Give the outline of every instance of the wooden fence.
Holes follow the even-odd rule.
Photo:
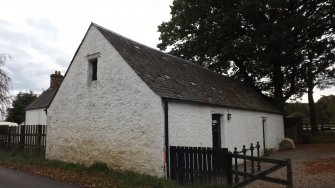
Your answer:
[[[335,131],[335,123],[333,122],[334,123],[329,123],[319,124],[317,125],[318,131]],[[311,125],[309,124],[303,124],[302,127],[303,131],[310,132],[311,130]]]
[[[11,127],[5,126],[0,126],[0,150],[2,150],[20,153],[28,157],[45,157],[46,136],[46,132],[47,126],[45,125],[24,125],[20,126],[15,126]]]
[[[211,183],[220,184],[227,183],[231,179],[227,170],[231,164],[231,160],[228,160],[228,149],[226,148],[214,149],[216,148],[206,148],[170,146],[170,178],[176,181],[181,184],[202,184]]]

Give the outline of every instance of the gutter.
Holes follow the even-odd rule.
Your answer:
[[[164,139],[165,137],[164,144],[164,155],[166,171],[166,177],[169,178],[169,158],[169,140],[168,117],[168,98],[162,98],[164,106]]]

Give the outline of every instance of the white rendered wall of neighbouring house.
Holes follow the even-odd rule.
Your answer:
[[[213,147],[212,132],[212,114],[222,114],[221,119],[221,147],[227,148],[232,152],[235,146],[241,150],[243,145],[250,146],[250,142],[256,144],[257,140],[263,150],[263,125],[262,120],[266,118],[265,133],[265,142],[266,148],[278,148],[280,143],[284,138],[284,133],[283,116],[280,114],[261,112],[246,110],[242,110],[203,104],[178,101],[169,101],[169,123],[170,145],[179,146],[204,147]],[[227,113],[231,114],[231,119],[227,120]]]
[[[157,95],[147,86],[118,53],[114,48],[95,27],[91,26],[76,55],[53,101],[48,109],[48,125],[46,154],[47,158],[86,164],[91,164],[97,161],[101,161],[116,169],[132,170],[153,175],[162,176],[164,172],[163,168],[164,124],[164,116],[161,97]],[[88,55],[99,53],[97,67],[97,80],[92,81],[90,75]]]
[[[41,108],[39,109],[34,109],[26,110],[25,119],[25,124],[28,125],[46,125],[47,121],[47,116],[45,110],[45,108]]]

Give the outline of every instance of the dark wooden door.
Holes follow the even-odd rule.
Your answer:
[[[213,144],[213,148],[221,148],[221,131],[220,127],[221,123],[220,120],[222,114],[212,114],[212,134]]]
[[[266,124],[266,118],[264,118],[262,119],[262,123],[263,137],[263,148],[265,152],[266,147],[265,149],[266,144],[266,140],[265,137],[266,139],[265,133],[266,129],[265,131],[266,127],[265,128]]]

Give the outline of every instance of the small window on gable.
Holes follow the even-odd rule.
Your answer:
[[[97,80],[97,71],[98,59],[96,58],[94,59],[93,59],[89,61],[90,63],[91,70],[90,71],[92,78],[91,76],[92,81]]]
[[[98,76],[97,78],[98,70],[98,58],[100,57],[100,53],[99,52],[97,53],[91,54],[87,56],[88,64],[89,62],[88,69],[88,79],[92,81],[93,81],[97,80]]]

